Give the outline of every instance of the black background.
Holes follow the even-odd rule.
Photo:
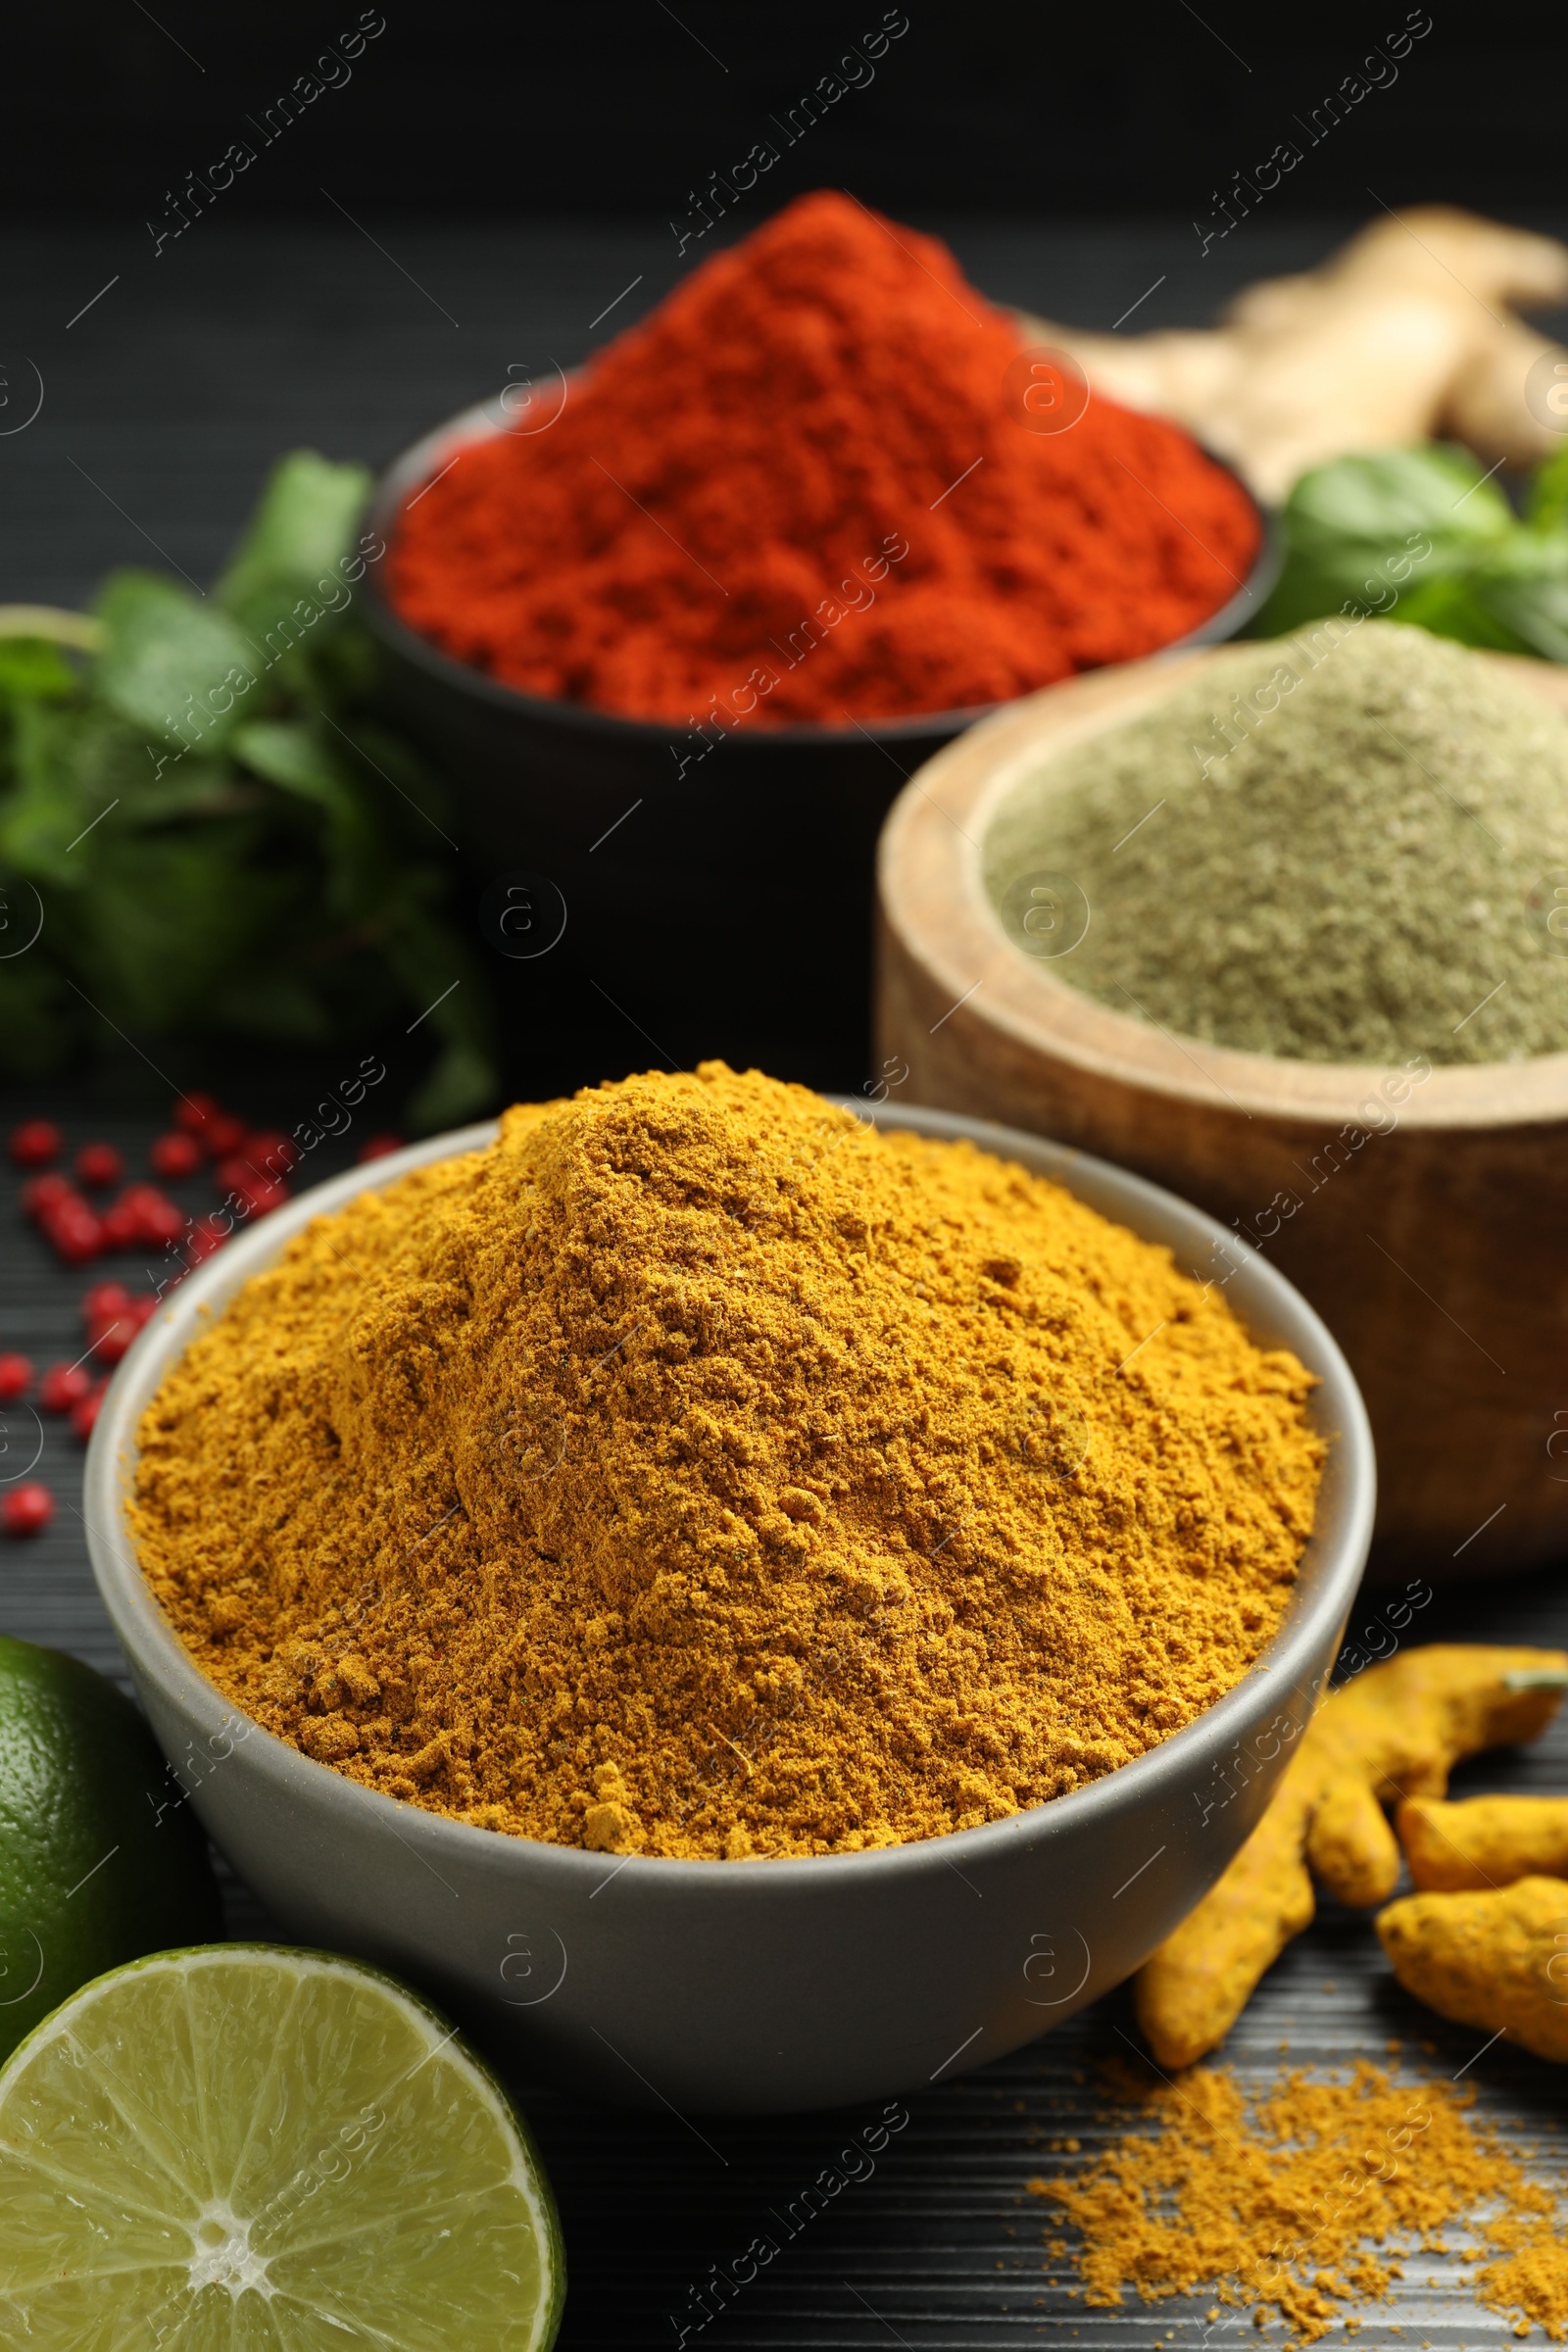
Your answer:
[[[690,188],[740,156],[883,15],[881,0],[799,0],[793,6],[736,10],[715,0],[500,8],[384,0],[385,30],[224,200],[239,215],[320,217],[324,179],[347,201],[419,215],[682,215]],[[915,217],[923,210],[1069,215],[1207,214],[1214,187],[1259,160],[1408,16],[1403,2],[1263,11],[1229,0],[1162,0],[1137,8],[989,7],[908,0],[909,30],[768,180],[775,201],[805,185],[851,180],[864,200]],[[142,225],[190,169],[200,172],[360,15],[358,0],[214,9],[190,0],[93,0],[89,6],[14,11],[6,31],[7,122],[0,168],[0,219],[111,218]],[[1392,204],[1445,199],[1516,212],[1561,200],[1564,12],[1543,0],[1496,10],[1432,0],[1432,29],[1399,65],[1397,82],[1368,97],[1281,187],[1278,211],[1362,209],[1369,184]]]

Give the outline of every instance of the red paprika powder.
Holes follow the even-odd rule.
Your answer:
[[[968,708],[1005,699],[1088,667],[1138,658],[1187,633],[1237,591],[1256,555],[1257,521],[1247,494],[1176,425],[1092,396],[1077,421],[1058,433],[1033,430],[1016,388],[1020,345],[1013,323],[969,287],[946,247],[833,192],[800,198],[745,241],[703,264],[648,317],[596,355],[547,430],[511,429],[466,451],[404,511],[390,555],[391,597],[403,619],[457,659],[525,692],[684,725],[718,712],[726,725],[822,722]]]

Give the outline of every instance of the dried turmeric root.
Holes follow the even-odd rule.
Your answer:
[[[1541,2057],[1568,2064],[1568,1887],[1560,1879],[1533,1875],[1509,1886],[1479,1893],[1420,1893],[1393,1903],[1377,1918],[1377,1930],[1398,1982],[1418,1999],[1449,2020],[1507,2036]]]
[[[1368,1907],[1387,1899],[1397,1882],[1401,1854],[1382,1807],[1405,1796],[1444,1796],[1452,1765],[1479,1749],[1535,1739],[1549,1723],[1562,1695],[1561,1687],[1509,1689],[1507,1676],[1568,1673],[1568,1653],[1526,1648],[1435,1644],[1416,1648],[1369,1670],[1327,1700],[1308,1726],[1261,1822],[1206,1896],[1144,1966],[1135,1984],[1138,2020],[1156,2060],[1169,2068],[1189,2065],[1221,2042],[1265,1971],[1314,1915],[1313,1874],[1344,1902]]]
[[[1448,1891],[1502,1887],[1530,1875],[1568,1878],[1568,1797],[1481,1796],[1455,1803],[1426,1798],[1407,1799],[1396,1809],[1396,1826],[1411,1876],[1418,1888]]]

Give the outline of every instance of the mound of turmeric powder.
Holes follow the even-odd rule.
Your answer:
[[[1278,1627],[1312,1518],[1323,1448],[1303,1409],[1311,1378],[1290,1353],[1255,1347],[1219,1296],[1058,1187],[970,1148],[878,1132],[804,1089],[710,1064],[510,1110],[493,1148],[422,1168],[311,1225],[187,1349],[142,1419],[133,1517],[147,1578],[200,1667],[241,1709],[311,1755],[392,1795],[499,1831],[618,1853],[743,1858],[857,1850],[978,1825],[1094,1780],[1184,1727],[1239,1680]]]

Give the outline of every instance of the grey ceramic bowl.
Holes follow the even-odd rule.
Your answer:
[[[1256,1820],[1332,1663],[1368,1548],[1376,1485],[1370,1433],[1353,1378],[1323,1323],[1282,1278],[1204,1214],[1106,1163],[1014,1131],[933,1110],[880,1110],[879,1124],[973,1142],[1047,1175],[1208,1276],[1218,1250],[1240,1256],[1227,1296],[1259,1342],[1289,1346],[1320,1377],[1311,1410],[1331,1444],[1316,1525],[1284,1628],[1252,1673],[1198,1721],[1142,1758],[1054,1802],[968,1832],[868,1853],[744,1864],[610,1857],[481,1831],[368,1790],[248,1723],[194,1667],[142,1580],[122,1508],[141,1412],[199,1325],[313,1217],[427,1161],[485,1144],[489,1125],[434,1139],[312,1190],[229,1246],[184,1284],[124,1359],[102,1409],[87,1461],[85,1509],[95,1575],[156,1731],[218,1845],[292,1936],[370,1958],[431,1990],[502,2062],[615,2100],[692,2110],[788,2110],[886,2096],[946,2079],[1016,2048],[1125,1979],[1202,1895]]]

